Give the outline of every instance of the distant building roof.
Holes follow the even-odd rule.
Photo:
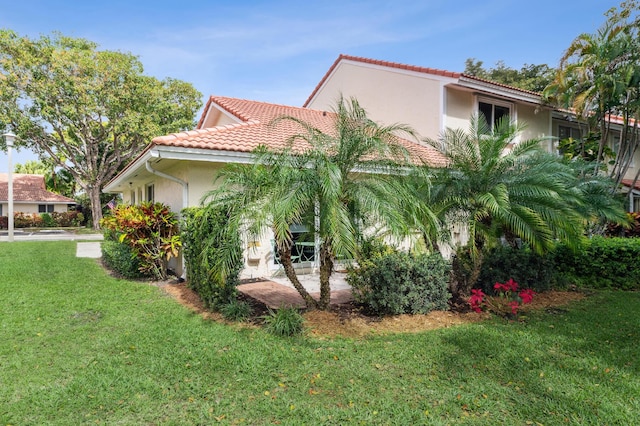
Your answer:
[[[13,173],[13,198],[14,202],[27,203],[51,203],[70,204],[75,203],[75,200],[46,190],[43,175],[25,174],[21,174]],[[0,202],[8,202],[8,173],[0,173]]]

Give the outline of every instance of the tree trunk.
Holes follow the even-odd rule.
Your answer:
[[[286,275],[287,277],[301,296],[309,308],[318,308],[318,303],[306,290],[297,277],[292,261],[291,256],[292,242],[283,242],[281,243],[276,243],[276,250],[277,250]]]
[[[90,199],[91,205],[92,221],[94,230],[100,230],[100,221],[103,217],[102,212],[102,207],[100,198],[101,190],[99,185],[95,185],[97,186],[87,187],[87,192]]]
[[[330,288],[330,278],[332,274],[334,264],[330,248],[330,243],[324,241],[320,247],[320,299],[318,305],[319,309],[324,310],[328,308],[330,304],[331,289]]]

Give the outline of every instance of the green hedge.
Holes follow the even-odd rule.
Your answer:
[[[559,287],[557,268],[555,266],[553,253],[544,256],[536,254],[528,248],[516,249],[506,246],[501,246],[485,254],[484,260],[478,281],[475,286],[483,289],[485,293],[492,294],[494,285],[497,281],[503,283],[513,278],[519,284],[521,288],[530,288],[537,292],[544,291]]]
[[[595,237],[581,241],[580,248],[574,250],[561,243],[552,251],[543,256],[535,254],[526,248],[516,249],[501,247],[485,254],[482,270],[476,286],[486,291],[492,291],[495,282],[503,282],[511,277],[523,288],[531,288],[537,291],[561,288],[574,284],[579,287],[630,290],[640,290],[640,238],[611,238]]]
[[[239,282],[239,274],[244,265],[240,238],[238,230],[228,226],[227,211],[202,208],[187,208],[182,210],[181,236],[183,241],[184,255],[187,271],[187,285],[195,291],[209,308],[218,309],[226,305],[237,296],[236,286]]]
[[[360,267],[349,271],[347,279],[353,290],[355,300],[366,305],[376,314],[423,314],[435,310],[447,309],[450,295],[447,290],[450,267],[440,254],[428,255],[424,254],[416,255],[400,252],[379,253],[374,258],[360,263]]]
[[[105,236],[105,240],[101,243],[102,258],[105,265],[109,268],[125,278],[139,278],[144,275],[139,271],[140,265],[138,258],[127,244],[119,242]]]
[[[559,245],[553,253],[555,268],[564,281],[583,287],[596,288],[612,288],[624,290],[640,290],[640,238],[609,238],[595,237],[584,241],[581,250],[573,251],[564,245]]]

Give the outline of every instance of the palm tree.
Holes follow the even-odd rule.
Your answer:
[[[570,242],[577,242],[583,231],[583,218],[576,207],[583,205],[581,192],[578,188],[574,171],[558,157],[545,153],[537,139],[516,141],[521,128],[505,119],[500,122],[494,130],[490,129],[483,117],[472,117],[469,131],[447,129],[438,140],[429,139],[425,141],[448,159],[448,167],[432,170],[432,186],[429,201],[433,211],[438,211],[443,221],[460,223],[468,230],[467,249],[472,261],[471,276],[467,282],[453,282],[451,290],[454,296],[464,296],[476,280],[481,267],[484,250],[497,243],[502,235],[510,242],[518,238],[540,254],[552,248],[555,238]]]
[[[330,301],[330,279],[337,258],[353,258],[364,230],[382,224],[388,233],[399,237],[408,235],[414,225],[425,221],[416,217],[429,215],[428,209],[414,196],[408,183],[408,172],[414,167],[413,160],[397,135],[413,135],[413,130],[403,125],[381,126],[368,118],[365,111],[355,99],[345,100],[341,98],[334,109],[333,131],[325,133],[298,119],[291,117],[280,117],[277,121],[291,121],[300,127],[301,132],[291,137],[287,148],[278,152],[262,148],[255,151],[253,165],[231,165],[221,173],[222,187],[207,194],[210,206],[228,205],[231,224],[249,235],[259,236],[269,229],[273,232],[276,247],[286,275],[310,307],[326,309]],[[304,225],[319,238],[320,300],[316,301],[300,283],[292,263],[292,248],[294,243],[290,229],[295,224]],[[402,206],[411,206],[413,218],[408,216]],[[309,147],[302,151],[292,149],[300,143]]]

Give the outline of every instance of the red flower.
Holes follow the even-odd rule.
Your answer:
[[[512,279],[509,279],[505,285],[508,289],[509,291],[516,292],[518,288],[518,284]]]
[[[530,289],[524,289],[526,290],[522,290],[519,294],[519,296],[522,300],[522,303],[525,304],[531,303],[534,295],[536,295],[534,291]]]
[[[513,315],[516,315],[519,307],[519,303],[517,301],[513,301],[509,303],[510,308],[511,306],[511,311]]]
[[[482,303],[485,295],[481,289],[472,289],[471,292],[472,294],[470,298],[469,297],[469,302],[471,309],[478,313],[482,311],[481,306]]]

